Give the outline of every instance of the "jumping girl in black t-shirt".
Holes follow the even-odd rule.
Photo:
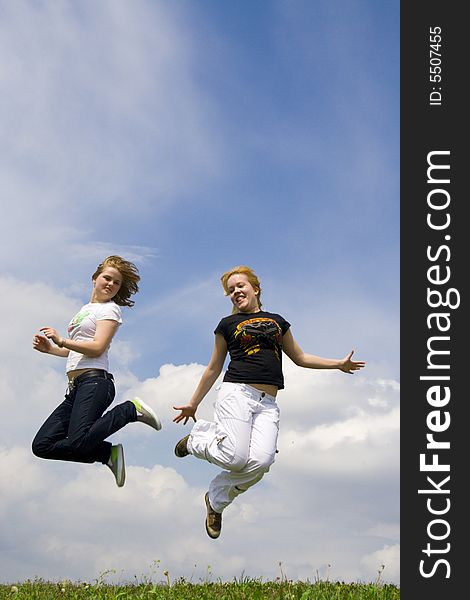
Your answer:
[[[315,369],[337,369],[350,374],[364,367],[366,363],[352,361],[353,350],[341,360],[324,358],[304,353],[292,336],[289,323],[278,314],[262,311],[260,299],[261,289],[258,277],[249,267],[239,266],[223,274],[221,280],[226,295],[230,296],[233,306],[232,315],[222,319],[216,328],[214,348],[210,361],[187,405],[174,407],[181,412],[174,418],[174,422],[194,420],[197,408],[217,379],[222,370],[228,351],[230,361],[218,394],[215,406],[214,423],[198,419],[191,432],[177,443],[174,453],[179,457],[192,455],[222,467],[223,471],[213,479],[205,496],[206,510],[206,531],[212,539],[220,535],[223,510],[240,494],[259,481],[274,463],[279,426],[279,411],[276,401],[277,391],[283,388],[282,351],[298,366]]]

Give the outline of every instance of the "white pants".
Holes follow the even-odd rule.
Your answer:
[[[214,422],[198,419],[191,432],[187,446],[190,453],[194,456],[222,467],[224,470],[213,479],[209,487],[209,500],[212,507],[216,512],[220,512],[233,501],[235,497],[257,483],[269,469],[274,462],[279,428],[279,410],[274,397],[246,384],[223,382],[214,405]]]

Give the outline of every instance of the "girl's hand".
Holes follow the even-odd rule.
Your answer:
[[[365,362],[359,361],[352,361],[351,358],[355,350],[352,350],[340,363],[339,369],[344,372],[349,374],[353,374],[357,370],[361,369],[365,366]]]
[[[53,341],[58,346],[62,339],[61,337],[56,330],[50,327],[44,327],[39,330],[43,332],[46,338]]]
[[[173,422],[178,423],[184,419],[184,426],[191,417],[196,422],[195,414],[196,412],[196,408],[189,404],[182,406],[174,406],[173,409],[182,411],[173,419]]]
[[[37,351],[45,353],[49,353],[52,347],[51,343],[46,337],[38,335],[33,336],[33,349],[37,350]]]

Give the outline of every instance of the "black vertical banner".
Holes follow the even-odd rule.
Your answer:
[[[468,522],[465,515],[470,496],[465,487],[468,472],[470,424],[467,419],[470,396],[465,381],[470,371],[466,342],[470,333],[468,322],[468,280],[470,271],[466,266],[470,251],[470,231],[467,206],[470,200],[463,181],[469,179],[464,140],[469,131],[468,104],[465,100],[469,67],[463,56],[469,56],[467,25],[463,13],[464,3],[431,1],[401,2],[401,161],[400,165],[401,195],[401,551],[401,594],[404,599],[444,600],[463,597],[467,594],[470,571],[467,556]]]

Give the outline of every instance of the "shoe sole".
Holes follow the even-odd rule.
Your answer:
[[[118,487],[123,487],[125,483],[125,478],[126,476],[125,471],[125,467],[123,447],[121,444],[119,444],[117,453],[118,455],[118,465],[121,465],[121,468],[117,470],[116,479],[116,483]]]
[[[213,508],[210,506],[208,493],[207,491],[204,498],[205,500],[207,513],[206,514],[205,526],[208,536],[212,539],[217,539],[220,535],[220,531],[215,535],[209,530],[208,523],[209,512],[212,512]]]
[[[157,430],[161,430],[162,426],[160,419],[157,416],[153,409],[139,398],[135,396],[134,400],[138,402],[142,410],[140,410],[144,417],[148,418],[150,422],[146,422],[146,423]]]

